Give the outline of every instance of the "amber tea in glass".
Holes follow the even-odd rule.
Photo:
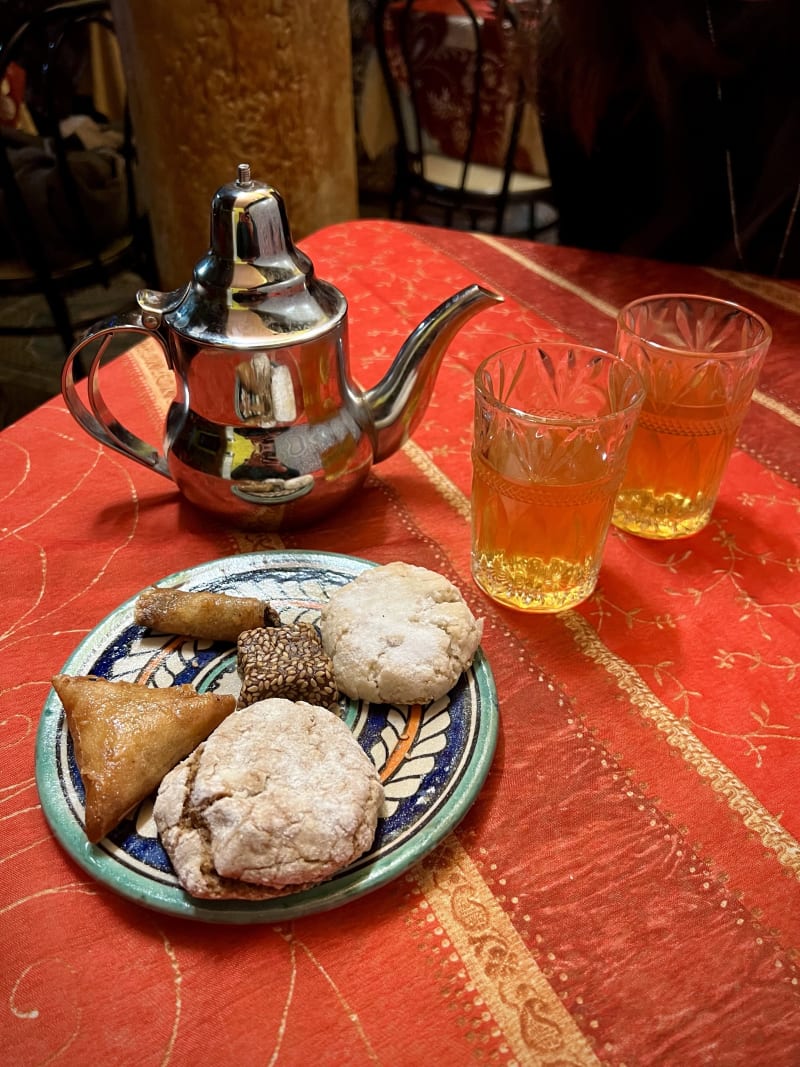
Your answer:
[[[478,585],[498,602],[528,612],[554,612],[572,607],[590,595],[595,586],[616,494],[621,481],[625,458],[645,390],[639,376],[630,366],[606,352],[566,342],[547,342],[512,346],[485,359],[476,371],[472,498],[472,573]]]
[[[639,370],[645,382],[647,394],[628,458],[627,468],[612,520],[621,529],[655,540],[692,536],[708,523],[726,467],[772,337],[770,328],[761,317],[734,303],[700,295],[665,294],[642,298],[624,307],[618,316],[616,353]]]

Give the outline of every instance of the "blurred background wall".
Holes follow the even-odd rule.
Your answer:
[[[174,288],[189,279],[193,265],[207,248],[210,198],[219,186],[235,179],[238,162],[250,162],[253,178],[273,185],[284,195],[295,238],[358,214],[358,201],[348,0],[230,0],[224,5],[208,0],[113,0],[112,6],[130,98],[139,160],[141,189],[150,217],[162,289]]]

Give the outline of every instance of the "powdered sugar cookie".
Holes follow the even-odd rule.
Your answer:
[[[323,644],[334,665],[334,673],[338,688],[352,698],[384,703],[428,703],[447,693],[472,661],[482,636],[482,620],[476,620],[457,588],[441,574],[406,563],[396,562],[364,571],[351,582],[335,591],[321,612],[320,625]]]
[[[267,898],[294,892],[327,879],[365,852],[372,844],[384,793],[376,770],[344,722],[325,708],[274,697],[235,711],[191,756],[163,778],[154,807],[154,820],[182,886],[192,895],[205,898]]]

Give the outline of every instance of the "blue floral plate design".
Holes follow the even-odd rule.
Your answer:
[[[424,856],[458,824],[474,801],[491,766],[499,725],[496,689],[488,660],[479,648],[472,665],[445,697],[426,706],[380,705],[344,700],[341,714],[381,774],[387,801],[370,851],[328,881],[307,890],[266,901],[205,901],[192,897],[181,888],[155,831],[151,797],[96,846],[89,843],[84,832],[84,793],[61,703],[52,689],[45,703],[36,740],[36,779],[43,810],[54,834],[66,851],[88,874],[129,900],[162,912],[206,922],[243,924],[281,921],[334,908],[388,883]],[[133,623],[135,596],[111,613],[87,636],[64,665],[62,674],[90,674],[162,687],[190,682],[200,691],[238,692],[235,648],[231,645],[169,635],[156,635]],[[265,598],[278,610],[283,623],[318,620],[320,608],[332,592],[375,564],[350,556],[324,552],[281,551],[238,555],[192,567],[162,579],[157,585]]]

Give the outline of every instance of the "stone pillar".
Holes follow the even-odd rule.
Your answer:
[[[237,163],[250,162],[253,179],[271,184],[283,195],[295,239],[357,214],[357,186],[348,0],[111,0],[123,60],[138,151],[142,193],[150,213],[161,287],[168,290],[188,281],[193,266],[208,247],[210,201],[217,187],[235,179]]]

